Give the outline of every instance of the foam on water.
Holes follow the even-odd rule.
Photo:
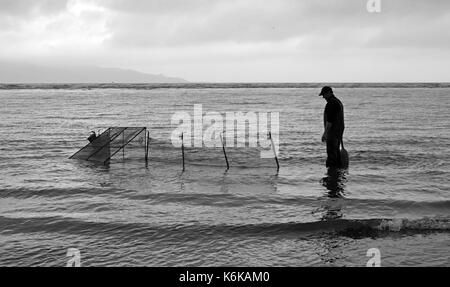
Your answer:
[[[450,218],[423,218],[421,219],[412,220],[406,219],[383,219],[378,227],[379,230],[397,231],[406,230],[429,231],[435,230],[450,231]]]

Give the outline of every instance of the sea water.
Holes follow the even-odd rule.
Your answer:
[[[336,95],[344,103],[346,124],[344,143],[350,157],[350,167],[336,177],[328,175],[324,165],[326,157],[325,146],[321,141],[324,101],[318,94],[321,85],[305,84],[213,84],[145,85],[2,85],[0,92],[0,266],[66,266],[69,247],[78,249],[82,266],[363,266],[372,258],[367,253],[372,247],[380,251],[380,266],[450,266],[450,120],[450,87],[446,85],[343,84],[334,86]],[[204,112],[279,112],[279,173],[273,159],[259,161],[258,154],[246,149],[230,152],[230,168],[227,172],[222,149],[186,149],[186,168],[182,173],[181,150],[171,145],[170,136],[176,127],[171,122],[172,114],[181,111],[193,113],[194,104],[201,104]],[[145,165],[143,147],[119,152],[108,166],[68,158],[85,144],[90,132],[113,126],[146,126],[150,132],[149,163]]]

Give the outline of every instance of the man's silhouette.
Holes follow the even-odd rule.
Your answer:
[[[331,168],[341,168],[342,166],[340,147],[342,141],[343,133],[345,128],[344,121],[344,108],[340,100],[336,98],[331,87],[325,85],[322,89],[319,95],[323,97],[327,102],[324,112],[324,128],[325,130],[322,137],[322,142],[326,142],[327,150],[327,154],[326,167]]]

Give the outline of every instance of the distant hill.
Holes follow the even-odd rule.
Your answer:
[[[5,62],[0,62],[0,83],[109,83],[113,82],[118,83],[186,83],[187,81],[183,79],[174,77],[170,77],[160,74],[149,74],[127,69],[113,68],[107,68],[91,66],[65,67],[58,67],[42,66],[30,64]]]

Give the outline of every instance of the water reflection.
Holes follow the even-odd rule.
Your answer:
[[[328,197],[333,198],[340,198],[344,197],[345,193],[345,185],[347,181],[346,174],[347,176],[347,170],[341,169],[328,169],[327,174],[327,176],[322,178],[321,182],[323,186],[327,188],[328,192]]]
[[[322,221],[331,220],[336,220],[340,219],[344,216],[343,209],[343,201],[345,194],[345,187],[347,170],[339,169],[328,169],[326,176],[321,179],[321,184],[326,188],[325,199],[324,203],[321,207],[323,214],[321,218]],[[326,266],[340,266],[339,262],[346,257],[342,251],[342,247],[345,243],[341,237],[337,238],[332,235],[325,237],[318,241],[316,253],[319,255],[322,264]]]
[[[322,178],[321,182],[324,187],[328,190],[326,194],[329,199],[322,207],[325,211],[323,217],[322,215],[322,220],[332,220],[339,219],[343,217],[342,204],[342,200],[345,195],[345,185],[347,180],[346,175],[348,170],[340,169],[328,169],[326,176]]]

